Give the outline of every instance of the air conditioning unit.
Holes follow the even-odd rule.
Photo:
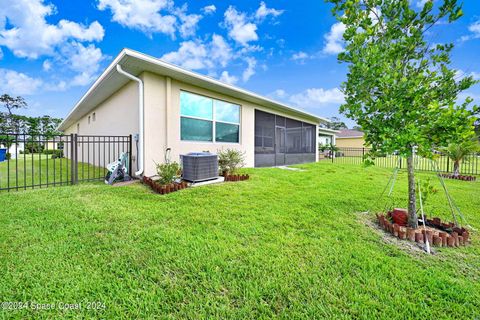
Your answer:
[[[190,153],[182,156],[183,175],[183,179],[188,181],[195,182],[210,180],[218,178],[218,159],[217,155],[206,152],[200,153]]]

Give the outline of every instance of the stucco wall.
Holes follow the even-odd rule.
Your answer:
[[[65,134],[78,133],[80,135],[113,136],[126,136],[138,133],[138,85],[134,82],[129,82],[106,100],[65,130]],[[79,146],[78,153],[79,161],[82,161],[82,154],[85,163],[89,157],[90,159],[89,163],[102,166],[106,163],[114,161],[118,153],[113,154],[114,150],[110,148],[111,155],[108,154],[108,146],[103,151],[103,144],[98,142],[94,143],[90,142],[83,144],[83,152],[80,144]],[[133,156],[133,169],[136,170],[136,151],[135,142],[132,142],[133,148],[132,152]],[[93,159],[93,149],[95,144],[95,159]],[[66,149],[66,156],[69,157],[69,151]],[[95,122],[93,119],[93,113],[95,113]],[[79,130],[77,131],[77,124],[79,124]],[[90,123],[87,121],[90,115]],[[90,150],[86,147],[90,145]],[[100,152],[98,150],[100,143]],[[93,141],[92,137],[89,141]]]
[[[145,115],[146,119],[145,130],[145,175],[155,175],[155,162],[164,162],[166,147],[171,148],[171,161],[180,161],[180,155],[192,152],[208,151],[214,153],[223,148],[233,148],[245,152],[246,167],[254,167],[254,138],[255,123],[254,119],[255,109],[266,111],[306,122],[313,123],[288,113],[278,112],[235,98],[197,87],[172,79],[150,73],[144,73],[142,77],[145,83]],[[180,140],[180,94],[181,90],[187,91],[241,105],[240,136],[239,143],[196,142]],[[170,95],[164,95],[169,91]],[[169,104],[169,108],[164,107]]]
[[[190,85],[186,83],[148,72],[144,72],[139,76],[144,81],[145,115],[144,137],[145,141],[144,172],[147,176],[156,175],[155,162],[160,163],[164,162],[166,148],[171,148],[171,161],[180,161],[180,155],[192,152],[210,151],[214,153],[223,148],[235,148],[245,153],[247,167],[254,167],[254,151],[255,109],[276,114],[309,123],[316,124],[293,113],[276,111],[235,98]],[[184,90],[241,105],[240,139],[239,143],[193,142],[180,140],[180,90]],[[138,133],[138,93],[137,84],[131,81],[117,92],[75,123],[65,131],[66,134],[77,133],[77,123],[80,124],[79,135],[126,135]],[[134,157],[133,168],[136,169],[136,150],[134,141],[133,146],[133,153]],[[88,116],[92,116],[94,111],[97,119],[88,123]]]
[[[343,147],[360,148],[364,147],[364,144],[365,142],[363,138],[341,138],[341,139],[337,137],[336,142],[336,146],[339,147]]]

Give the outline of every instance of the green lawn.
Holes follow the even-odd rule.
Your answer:
[[[37,188],[48,184],[69,184],[71,181],[71,161],[66,158],[60,158],[52,159],[52,155],[40,154],[19,154],[18,159],[12,159],[9,161],[0,162],[0,188],[6,188],[23,189],[26,185],[29,189],[32,185]],[[80,180],[87,180],[101,178],[105,176],[106,172],[104,168],[80,162],[78,165],[78,175]]]
[[[364,222],[374,216],[360,212],[382,208],[384,204],[375,202],[389,177],[390,169],[322,163],[301,166],[303,172],[274,169],[250,169],[251,180],[187,189],[164,196],[154,194],[140,184],[114,188],[98,183],[0,194],[0,296],[3,301],[34,301],[38,303],[83,303],[84,309],[79,311],[43,310],[0,311],[2,317],[25,318],[53,318],[57,317],[82,318],[98,317],[107,319],[122,318],[266,318],[405,319],[409,318],[438,319],[452,318],[473,319],[480,317],[480,237],[477,231],[472,234],[473,245],[459,249],[441,249],[434,257],[406,250],[385,241]],[[448,180],[446,184],[472,226],[480,230],[480,189],[478,183]],[[446,200],[440,192],[429,199],[427,210],[445,218],[449,217]],[[406,205],[406,173],[402,171],[394,193],[399,205]],[[86,302],[99,301],[105,304],[105,310],[86,310]],[[430,176],[439,189],[433,175],[421,174],[422,180]]]

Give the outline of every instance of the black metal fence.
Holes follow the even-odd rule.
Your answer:
[[[50,186],[72,185],[84,181],[102,180],[107,172],[107,165],[120,157],[122,153],[126,153],[129,159],[129,171],[132,166],[132,136],[100,136],[71,134],[67,135],[52,135],[4,134],[0,133],[0,162],[0,191],[23,190],[30,188],[42,188]]]
[[[324,153],[325,157],[336,163],[353,164],[362,164],[364,161],[364,155],[368,153],[371,149],[367,148],[359,148],[343,147],[336,150],[332,158],[332,151],[325,151]],[[436,165],[439,171],[444,173],[453,172],[454,165],[451,159],[445,154],[436,154],[435,161],[417,156],[415,160],[415,170],[424,171],[437,171]],[[473,153],[466,156],[460,165],[460,173],[464,175],[480,175],[480,154],[476,153]],[[378,167],[393,168],[397,167],[402,168],[406,168],[406,159],[396,155],[387,155],[383,156],[377,157],[373,160]]]

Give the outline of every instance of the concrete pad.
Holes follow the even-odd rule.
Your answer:
[[[193,183],[189,186],[194,187],[199,187],[201,186],[213,184],[220,183],[224,182],[224,177],[218,177],[218,178],[210,180],[199,182]]]

